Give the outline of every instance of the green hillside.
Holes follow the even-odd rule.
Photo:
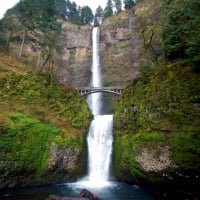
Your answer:
[[[64,88],[53,81],[45,74],[37,74],[29,73],[26,66],[21,65],[18,61],[2,53],[0,55],[0,111],[0,146],[1,152],[0,156],[1,164],[0,162],[1,170],[0,187],[19,185],[28,185],[48,182],[48,179],[63,179],[75,177],[85,169],[84,163],[84,138],[90,122],[91,116],[87,103],[74,90]],[[71,156],[76,156],[80,158],[75,161],[82,159],[83,162],[76,165],[69,170],[63,169],[60,165],[54,171],[50,173],[52,160],[51,149],[54,142],[58,148],[64,148],[71,149]],[[62,174],[62,178],[57,175]]]

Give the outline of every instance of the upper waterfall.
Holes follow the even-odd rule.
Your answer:
[[[99,87],[102,86],[101,75],[100,65],[99,60],[99,29],[100,28],[97,27],[93,28],[93,33],[92,37],[93,41],[93,58],[91,70],[92,74],[91,82],[91,86],[95,87]],[[88,103],[92,111],[93,115],[99,115],[101,110],[102,105],[101,100],[101,93],[94,93],[96,94],[91,94],[88,98]]]

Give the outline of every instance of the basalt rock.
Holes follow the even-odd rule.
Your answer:
[[[79,26],[72,24],[68,22],[64,22],[62,26],[63,33],[65,37],[63,46],[64,46],[62,57],[62,65],[59,65],[59,66],[55,72],[56,76],[59,81],[60,82],[65,85],[78,86],[86,86],[89,84],[90,78],[90,68],[92,61],[92,26]]]
[[[88,190],[86,189],[82,189],[77,197],[62,197],[52,196],[47,199],[49,200],[100,200],[100,199]]]
[[[92,193],[86,189],[85,189],[81,190],[81,191],[78,196],[80,197],[84,197],[90,200],[101,200],[99,198]]]

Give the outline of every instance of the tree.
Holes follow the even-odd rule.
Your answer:
[[[104,10],[104,17],[108,17],[113,15],[113,10],[112,9],[113,5],[112,4],[112,0],[108,0],[106,6]]]
[[[135,3],[135,1],[133,0],[124,0],[123,3],[124,1],[124,6],[126,10],[131,8]]]
[[[13,16],[10,16],[6,14],[4,18],[0,20],[0,45],[3,50],[9,51],[10,47],[10,42],[12,42],[14,38],[17,31],[19,31],[19,24],[15,19],[15,23],[12,22],[14,21]]]
[[[67,9],[66,16],[67,20],[68,20],[73,23],[78,24],[80,24],[80,15],[79,17],[80,9],[76,6],[78,5],[74,2],[72,3],[68,0],[67,0],[66,5],[67,5]]]
[[[200,71],[200,45],[199,41],[200,35],[200,19],[199,15],[200,1],[198,0],[189,1],[187,0],[172,0],[164,3],[164,9],[165,15],[163,23],[163,34],[162,36],[164,52],[166,58],[172,60],[181,59],[189,63],[194,66],[195,70]]]
[[[96,10],[94,18],[94,26],[99,26],[101,23],[104,15],[103,14],[103,10],[101,6],[98,6],[98,8]]]
[[[113,0],[115,4],[115,6],[117,13],[121,12],[122,3],[121,0]]]
[[[20,48],[18,57],[22,56],[23,47],[26,42],[33,42],[35,47],[39,53],[39,57],[41,57],[41,61],[38,67],[52,75],[53,70],[55,62],[55,55],[59,53],[61,48],[60,41],[61,43],[61,24],[57,22],[57,18],[58,11],[56,5],[56,1],[52,0],[24,0],[19,2],[15,8],[17,17],[18,17],[21,29],[20,30],[22,34],[20,38],[21,40]]]
[[[67,11],[67,2],[64,0],[55,0],[56,10],[57,16],[60,17],[60,18],[65,20],[66,19]]]
[[[93,19],[93,17],[94,17],[91,9],[89,8],[91,7],[86,6],[81,9],[80,20],[82,25],[83,23],[83,25],[92,23]]]

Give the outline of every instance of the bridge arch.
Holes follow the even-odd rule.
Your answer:
[[[80,88],[76,88],[76,89],[82,96],[86,96],[93,93],[101,92],[105,92],[112,93],[117,95],[121,95],[123,91],[126,88],[122,87],[84,87]]]

